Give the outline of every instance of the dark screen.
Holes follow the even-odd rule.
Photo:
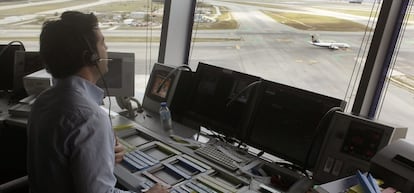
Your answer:
[[[40,70],[44,68],[44,66],[41,60],[39,52],[33,51],[27,52],[29,51],[16,51],[15,54],[14,75],[13,80],[14,78],[13,85],[13,93],[19,97],[19,98],[23,97],[27,95],[24,89],[23,83],[23,79],[25,76]]]
[[[122,64],[123,60],[120,58],[112,58],[112,60],[110,61],[108,61],[108,71],[105,75],[104,73],[103,79],[100,79],[97,84],[100,85],[104,85],[103,82],[104,79],[106,84],[106,86],[109,88],[122,88],[122,79],[123,81],[122,74],[122,69],[123,65]]]
[[[0,45],[0,52],[4,50],[3,49],[7,48],[6,49],[0,56],[0,90],[12,90],[13,88],[14,69],[15,51],[17,50],[24,49],[19,45],[12,45],[8,47],[6,46],[8,45]]]
[[[235,137],[240,139],[243,135],[243,131],[245,128],[253,106],[254,98],[256,95],[257,86],[253,86],[246,90],[242,91],[245,88],[251,84],[262,80],[258,77],[257,77],[226,69],[202,63],[200,63],[195,74],[194,89],[190,98],[188,111],[186,112],[186,116],[200,123],[200,125],[212,130],[230,137]]]
[[[303,167],[308,152],[313,140],[319,140],[318,145],[322,144],[323,136],[325,132],[316,130],[322,117],[333,107],[338,107],[342,106],[342,100],[337,99],[311,92],[288,86],[268,81],[264,81],[263,91],[259,99],[252,123],[247,135],[246,142],[251,145],[263,150],[271,154]],[[313,167],[316,161],[318,151],[312,152],[309,159],[307,165]],[[318,150],[318,147],[313,148]]]

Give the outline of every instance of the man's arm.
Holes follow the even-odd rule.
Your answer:
[[[123,193],[124,191],[115,188],[116,178],[114,174],[115,154],[115,139],[107,116],[102,112],[97,112],[90,114],[87,120],[75,130],[71,141],[72,151],[70,159],[70,167],[73,178],[75,189],[78,193]]]

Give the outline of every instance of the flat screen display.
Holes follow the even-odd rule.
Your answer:
[[[329,122],[325,123],[326,127],[317,128],[322,118],[332,107],[344,107],[345,103],[341,100],[308,91],[269,81],[265,81],[261,93],[252,121],[247,133],[246,143],[273,155],[300,166],[314,167],[317,157],[319,148],[322,143],[325,132],[322,129],[326,130]],[[312,143],[314,148],[311,150]]]
[[[27,96],[23,84],[23,80],[24,76],[25,76],[40,70],[44,68],[44,66],[42,62],[40,57],[40,53],[36,51],[27,51],[17,50],[15,53],[14,75],[13,80],[13,93],[17,96],[15,97],[21,98]]]
[[[195,85],[188,102],[188,106],[184,116],[197,122],[202,126],[229,137],[233,137],[240,140],[244,135],[244,131],[250,118],[250,114],[254,105],[257,88],[260,83],[261,78],[254,76],[231,70],[203,63],[199,63],[194,80]]]
[[[15,51],[19,50],[23,50],[23,48],[19,45],[12,45],[8,46],[7,44],[5,45],[0,45],[0,74],[0,90],[13,90],[14,67],[15,61]]]
[[[98,80],[97,85],[102,88],[105,92],[107,96],[119,96],[121,97],[126,96],[126,97],[135,95],[135,57],[134,53],[112,52],[108,52],[108,56],[111,60],[108,63],[108,72],[104,75],[102,79]]]

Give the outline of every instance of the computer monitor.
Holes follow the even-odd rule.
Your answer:
[[[102,81],[102,77],[97,83],[98,86],[102,88],[107,96],[114,96],[127,97],[135,95],[135,53],[113,52],[108,52],[108,58],[113,59],[108,62],[108,71],[103,77]]]
[[[329,123],[329,119],[321,120],[333,108],[339,110],[345,107],[346,102],[342,100],[316,93],[266,80],[263,83],[261,93],[245,139],[246,143],[263,151],[292,163],[293,164],[306,169],[314,167],[320,147],[323,141],[325,133]]]
[[[18,50],[24,50],[24,47],[20,45],[13,45],[1,44],[0,47],[0,90],[10,91],[13,90],[14,67],[15,61],[15,51]]]
[[[23,83],[23,78],[27,75],[40,70],[44,68],[44,66],[41,60],[40,53],[37,51],[29,51],[17,50],[15,53],[15,58],[13,78],[13,93],[16,97],[21,98],[22,98],[28,95],[27,94],[24,88]]]
[[[143,101],[143,105],[144,109],[150,112],[157,113],[159,112],[161,102],[167,102],[172,114],[172,118],[175,119],[177,118],[176,113],[182,106],[184,102],[188,96],[188,87],[191,83],[192,73],[191,69],[187,66],[183,65],[179,66],[174,66],[166,64],[155,63],[152,70],[146,89]]]
[[[261,82],[261,78],[236,71],[200,62],[197,68],[194,79],[194,87],[187,102],[188,106],[185,108],[185,112],[182,112],[184,117],[198,123],[202,126],[230,138],[240,139],[244,136],[244,132],[253,109],[257,90]]]

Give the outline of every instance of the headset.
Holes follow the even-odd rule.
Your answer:
[[[97,52],[95,52],[91,45],[89,41],[84,34],[82,37],[86,44],[88,48],[87,52],[88,53],[84,56],[86,61],[93,65],[98,65],[99,62],[103,60],[111,60],[109,59],[100,59],[100,58]]]
[[[99,62],[102,61],[110,61],[113,59],[109,58],[100,58],[97,52],[95,52],[92,48],[92,46],[84,34],[82,37],[86,44],[88,48],[87,53],[84,57],[91,65],[95,65],[101,76],[102,81],[104,85],[104,87],[109,97],[109,92],[108,87],[101,71],[98,65]],[[113,127],[112,119],[111,117],[111,113],[110,115],[112,103],[110,99],[108,100],[109,102],[108,115],[111,127],[112,129]],[[115,131],[114,129],[115,143],[118,144],[118,139],[117,141]]]

